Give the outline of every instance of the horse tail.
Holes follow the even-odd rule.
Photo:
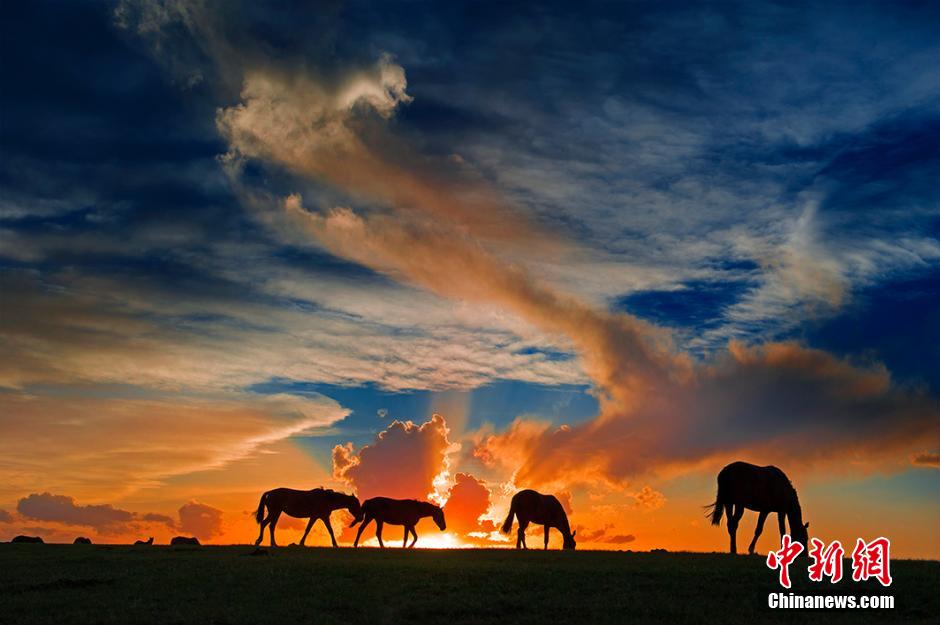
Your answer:
[[[513,518],[515,513],[514,506],[511,506],[508,515],[501,528],[502,533],[509,534],[511,530],[513,522]]]
[[[264,510],[268,493],[269,492],[265,492],[261,496],[258,507],[255,517],[258,524],[261,524],[264,518]]]
[[[710,508],[711,512],[710,516],[712,525],[716,526],[720,525],[724,506],[724,502],[722,500],[722,493],[720,483],[716,496],[716,502],[706,507],[706,509]]]

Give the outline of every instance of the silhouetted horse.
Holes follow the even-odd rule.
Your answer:
[[[189,537],[177,536],[172,538],[169,545],[192,545],[199,546],[200,544],[199,540],[195,537]]]
[[[519,520],[517,535],[516,549],[527,549],[525,538],[525,531],[530,523],[544,525],[544,549],[548,547],[550,528],[557,528],[563,535],[563,549],[575,549],[576,545],[575,537],[576,533],[571,532],[567,516],[562,505],[555,496],[541,494],[533,490],[521,490],[512,497],[509,514],[501,528],[502,533],[509,534],[511,530],[514,516]]]
[[[330,514],[336,509],[347,509],[357,520],[361,520],[361,509],[359,500],[354,496],[322,488],[305,491],[283,488],[278,488],[264,493],[261,497],[255,519],[260,525],[259,536],[254,545],[258,545],[262,542],[265,526],[269,527],[271,546],[276,546],[275,535],[275,528],[281,514],[285,513],[289,516],[299,518],[310,518],[299,544],[303,546],[306,538],[317,519],[321,520],[326,527],[334,547],[338,547],[330,521]],[[264,517],[265,506],[268,511],[268,517]]]
[[[89,538],[85,537],[77,537],[73,542],[73,544],[92,544],[92,542]]]
[[[786,534],[785,517],[789,524],[791,538],[806,548],[809,523],[803,523],[802,513],[796,490],[783,471],[773,466],[762,467],[743,462],[733,462],[720,471],[717,478],[718,487],[716,501],[712,506],[711,521],[713,525],[720,525],[723,510],[727,517],[727,527],[730,538],[730,553],[736,553],[736,531],[745,509],[757,511],[759,515],[753,539],[748,547],[748,553],[753,554],[757,540],[761,534],[766,517],[773,512],[777,513],[781,537]]]
[[[415,526],[420,519],[426,517],[431,517],[440,530],[444,531],[446,527],[444,512],[440,507],[425,501],[409,500],[399,500],[382,497],[367,499],[362,506],[362,516],[353,521],[350,528],[362,521],[354,543],[356,548],[365,528],[374,519],[376,523],[376,536],[381,547],[384,547],[382,536],[383,525],[387,523],[391,525],[401,525],[405,527],[403,543],[403,547],[413,547],[417,540]],[[407,544],[409,532],[413,537],[411,544]]]
[[[140,540],[136,540],[134,543],[135,546],[140,545],[152,545],[154,540],[154,538],[152,537],[148,537],[150,538],[146,541]]]
[[[36,536],[32,536],[18,535],[11,540],[12,543],[44,543],[44,540],[40,537]]]

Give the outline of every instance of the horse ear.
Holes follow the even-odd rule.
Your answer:
[[[806,522],[804,525],[804,529],[807,529],[808,531],[809,526],[809,522]]]
[[[577,534],[577,530],[576,529],[573,533],[572,531],[572,538],[575,538],[576,534]]]

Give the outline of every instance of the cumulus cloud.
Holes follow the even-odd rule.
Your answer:
[[[612,409],[593,421],[565,428],[535,427],[518,420],[506,432],[483,439],[476,453],[484,461],[497,453],[518,459],[516,479],[536,483],[552,482],[561,476],[575,480],[604,480],[620,486],[628,477],[659,469],[691,466],[713,457],[754,454],[768,461],[822,463],[847,457],[870,463],[897,461],[906,449],[937,438],[937,409],[928,397],[893,387],[883,366],[860,367],[822,351],[809,349],[790,342],[749,347],[734,343],[722,358],[696,368],[695,376],[686,381],[662,386],[656,394],[637,406]]]
[[[361,105],[387,118],[399,104],[410,101],[406,88],[404,70],[393,62],[389,56],[383,55],[374,66],[344,76],[339,84],[326,85],[306,74],[288,74],[269,69],[249,72],[245,75],[240,104],[218,111],[217,125],[237,154],[268,159],[302,168],[308,173],[341,176],[340,168],[330,161],[330,155],[342,155],[353,159],[359,167],[376,167],[350,125]]]
[[[377,496],[386,496],[394,498],[441,499],[449,479],[449,455],[459,447],[448,439],[449,430],[443,416],[436,414],[420,425],[409,421],[394,421],[384,430],[377,435],[374,442],[356,451],[351,443],[335,446],[333,450],[333,477],[351,486],[362,500]]]
[[[179,530],[184,533],[193,535],[202,540],[208,540],[222,533],[223,523],[223,511],[208,505],[195,501],[191,501],[179,508]]]
[[[152,524],[163,526],[167,529],[174,530],[178,525],[177,521],[168,516],[155,513],[141,514],[117,508],[110,504],[98,504],[86,505],[78,504],[73,497],[47,493],[34,493],[20,499],[17,505],[17,510],[24,519],[58,523],[66,525],[89,527],[100,534],[113,535],[137,532],[144,526]]]
[[[484,527],[480,519],[489,509],[491,502],[490,490],[484,482],[469,474],[463,473],[456,473],[454,484],[447,496],[447,501],[444,507],[448,529],[459,534],[467,534],[484,530],[496,530],[495,524],[488,521]]]
[[[117,508],[110,504],[79,505],[72,496],[58,495],[47,493],[32,493],[18,501],[17,510],[24,519],[88,527],[103,535],[131,534],[141,531],[148,525],[158,525],[167,530],[182,532],[196,536],[203,540],[208,540],[223,533],[222,510],[192,500],[178,509],[178,519],[159,513],[138,513]]]
[[[103,532],[113,531],[116,527],[125,525],[136,518],[135,513],[115,508],[111,504],[89,505],[78,505],[72,497],[46,493],[38,494],[34,493],[18,501],[17,510],[24,517],[41,521],[53,521],[73,525],[81,525],[90,527]]]
[[[640,491],[631,494],[635,501],[635,505],[639,508],[649,511],[656,510],[664,506],[666,502],[666,497],[660,492],[655,490],[646,484]]]

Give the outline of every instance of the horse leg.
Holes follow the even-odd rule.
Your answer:
[[[733,504],[725,504],[725,512],[727,532],[728,532],[730,541],[730,553],[736,553],[735,542],[735,531],[736,531],[733,512]]]
[[[739,522],[744,512],[744,507],[739,504],[733,506],[733,512],[729,514],[728,523],[728,530],[730,538],[730,551],[732,554],[736,554],[736,533]]]
[[[783,536],[786,535],[786,531],[785,514],[782,512],[778,512],[778,523],[781,540],[782,541]]]
[[[549,541],[549,536],[550,528],[547,524],[544,527],[544,550],[547,550]]]
[[[354,547],[358,547],[358,543],[363,532],[368,524],[372,521],[372,517],[366,514],[362,523],[361,523],[354,542]]]
[[[528,521],[524,522],[520,520],[518,532],[518,537],[522,544],[522,549],[527,549],[526,539],[525,532],[528,525]]]
[[[305,541],[310,531],[316,520],[316,517],[311,517],[307,525],[303,535],[299,542],[299,546],[304,546]]]
[[[384,544],[382,540],[382,535],[381,537],[384,522],[376,518],[376,536],[380,545],[380,547],[384,548]]]
[[[416,531],[414,526],[411,526],[410,530],[413,537],[413,539],[409,547],[413,548],[418,538]]]
[[[332,545],[334,548],[338,546],[330,521],[329,516],[322,519],[327,529],[329,535],[331,539]]]
[[[403,545],[403,549],[407,547],[407,543],[410,532],[410,528],[406,525],[404,528]]]
[[[282,511],[278,510],[270,513],[269,519],[269,525],[268,525],[270,536],[270,541],[272,548],[277,546],[275,539],[275,528],[279,518]]]
[[[764,523],[770,512],[762,511],[759,514],[754,536],[749,546],[748,551],[749,554],[753,554],[755,549],[756,544],[762,532]]]

